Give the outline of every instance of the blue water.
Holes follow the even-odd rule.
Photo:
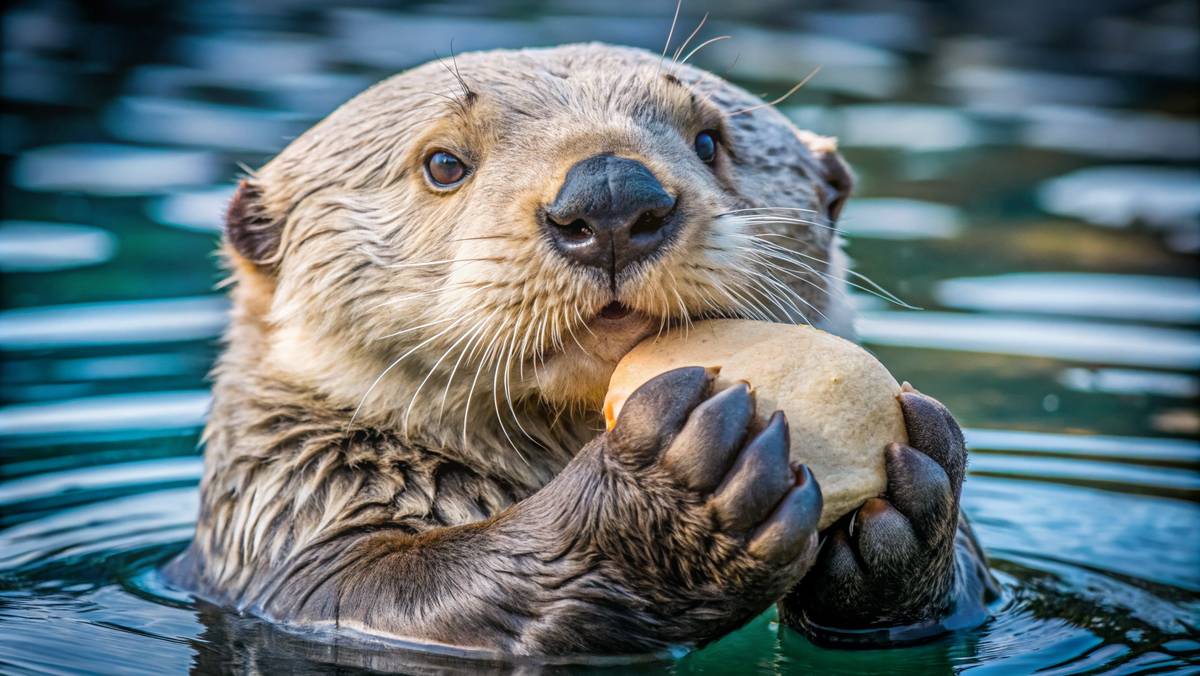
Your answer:
[[[963,499],[1005,590],[988,625],[919,647],[859,652],[821,649],[776,624],[773,611],[707,649],[663,663],[620,667],[621,671],[696,673],[1144,673],[1200,669],[1200,199],[1196,8],[1193,2],[1151,2],[1135,15],[1104,2],[1008,16],[984,2],[957,5],[862,3],[801,10],[780,2],[744,7],[684,7],[687,30],[712,8],[703,36],[733,35],[696,55],[700,64],[774,96],[820,64],[822,73],[780,108],[803,126],[838,136],[862,186],[842,220],[856,268],[923,311],[904,310],[867,295],[857,298],[863,341],[895,374],[943,400],[966,427],[973,454]],[[254,167],[341,101],[388,73],[455,49],[600,39],[661,48],[673,6],[620,1],[607,10],[572,1],[383,9],[294,1],[247,4],[184,2],[103,10],[81,3],[30,3],[5,10],[0,149],[5,175],[0,242],[4,308],[0,316],[0,673],[110,673],[508,670],[421,655],[356,639],[294,635],[201,603],[164,586],[155,569],[187,544],[194,521],[202,462],[197,444],[209,399],[206,378],[226,316],[212,251],[239,162]]]

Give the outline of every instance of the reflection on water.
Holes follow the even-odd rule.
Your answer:
[[[951,279],[940,282],[935,286],[934,294],[941,305],[958,309],[999,312],[1022,312],[1135,320],[1176,324],[1200,324],[1200,280],[1163,277],[1088,273],[1012,273],[999,276]]]
[[[216,156],[208,152],[128,146],[104,143],[58,145],[32,149],[21,154],[12,168],[12,181],[15,186],[37,191],[78,191],[110,195],[131,195],[160,192],[171,188],[213,182],[217,177],[220,169]]]
[[[1191,253],[1200,252],[1200,170],[1136,166],[1104,166],[1079,170],[1047,182],[1037,192],[1043,208],[1052,213],[1078,218],[1099,225],[1113,227],[1127,227],[1142,225],[1168,231],[1167,243],[1174,249]],[[1200,136],[1200,128],[1194,132]]]
[[[157,143],[238,151],[278,152],[286,143],[316,121],[294,113],[264,110],[232,105],[154,97],[123,97],[114,103],[104,114],[105,127],[115,138],[144,143]]]
[[[197,297],[98,303],[18,309],[0,312],[0,349],[17,349],[134,343],[158,343],[167,341],[204,339],[216,336],[225,325],[228,303],[224,297],[202,296]]]
[[[190,191],[177,191],[169,195],[159,198],[147,206],[147,215],[156,222],[172,226],[195,230],[219,233],[223,225],[223,217],[235,190],[235,185],[229,185]]]
[[[107,231],[89,226],[22,221],[0,221],[0,272],[51,271],[102,263],[112,258],[116,245],[115,238]]]
[[[862,312],[856,324],[859,334],[870,343],[881,345],[1045,357],[1071,361],[1193,370],[1200,369],[1200,331],[1140,325],[1092,322],[1011,315],[980,315],[932,311],[912,312],[869,312]]]
[[[960,210],[947,205],[902,198],[873,198],[865,197],[848,203],[839,221],[841,230],[851,237],[864,237],[887,239],[952,238],[959,234],[963,224]]]
[[[1134,673],[1194,669],[1200,664],[1200,289],[1195,279],[1200,232],[1200,149],[1195,66],[1200,34],[1194,3],[1160,0],[1135,17],[1112,2],[1067,4],[854,2],[818,10],[772,1],[721,6],[686,2],[681,23],[688,33],[707,8],[714,12],[698,38],[732,35],[697,52],[693,61],[773,97],[820,65],[823,70],[781,109],[800,125],[838,136],[862,188],[842,219],[858,269],[923,311],[857,293],[860,335],[893,372],[944,400],[962,421],[974,453],[963,499],[1006,590],[989,625],[903,650],[833,651],[779,627],[772,611],[704,651],[657,662],[619,666],[620,673]],[[202,465],[196,442],[210,400],[205,379],[228,311],[211,251],[240,164],[256,167],[303,128],[390,71],[464,49],[600,39],[660,50],[673,7],[624,0],[609,8],[575,0],[497,5],[474,2],[412,10],[328,6],[307,0],[239,5],[182,1],[124,16],[69,2],[29,2],[5,11],[0,148],[6,171],[0,266],[6,274],[0,336],[0,670],[120,673],[317,672],[348,667],[428,673],[561,669],[551,666],[470,662],[356,639],[296,634],[195,601],[163,585],[155,570],[190,538]]]
[[[1079,391],[1090,392],[1103,392],[1113,394],[1143,394],[1190,399],[1200,397],[1200,378],[1187,374],[1114,368],[1094,369],[1071,368],[1063,371],[1059,381],[1065,386]]]
[[[170,429],[202,424],[209,405],[208,391],[165,392],[109,395],[46,403],[11,405],[0,412],[0,435],[11,437],[35,434],[93,432],[136,429],[152,430],[162,428]]]
[[[1072,106],[1043,105],[1029,107],[1021,111],[1026,123],[1021,139],[1031,146],[1065,151],[1104,158],[1139,159],[1160,159],[1190,161],[1200,160],[1200,127],[1195,120],[1157,114],[1122,111],[1108,111]]]

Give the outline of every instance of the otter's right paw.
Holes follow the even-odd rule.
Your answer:
[[[742,383],[712,394],[712,377],[704,368],[692,367],[669,371],[647,382],[629,397],[613,429],[606,435],[604,453],[611,472],[609,515],[617,518],[604,548],[639,574],[650,577],[647,597],[674,615],[672,622],[686,642],[709,641],[753,618],[795,584],[811,566],[817,550],[817,525],[822,506],[821,490],[807,468],[789,466],[789,432],[785,414],[776,411],[764,426],[755,423],[755,401],[749,386]]]

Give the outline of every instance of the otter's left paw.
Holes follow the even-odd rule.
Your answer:
[[[909,445],[891,444],[886,450],[887,498],[875,498],[827,529],[817,563],[781,604],[781,617],[787,624],[811,631],[819,626],[860,629],[934,623],[951,613],[960,582],[955,555],[982,560],[966,525],[960,539],[959,498],[966,465],[966,450],[961,430],[945,406],[905,385],[900,400],[907,426]]]

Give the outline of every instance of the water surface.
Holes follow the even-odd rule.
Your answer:
[[[863,651],[828,651],[777,625],[773,610],[704,651],[618,671],[693,673],[1149,673],[1200,669],[1200,297],[1195,279],[1200,241],[1195,4],[1153,1],[1136,17],[1105,2],[1038,11],[1038,21],[1013,21],[987,3],[963,3],[953,12],[932,4],[853,3],[803,11],[782,3],[717,8],[701,36],[733,35],[696,55],[699,63],[774,97],[820,64],[822,73],[781,108],[801,125],[842,137],[842,149],[860,175],[861,198],[847,209],[843,224],[857,268],[920,310],[909,310],[863,295],[859,332],[894,373],[946,402],[966,428],[973,454],[963,499],[1006,592],[987,625],[917,647]],[[0,672],[168,673],[173,672],[508,669],[518,665],[468,663],[356,639],[294,635],[191,599],[164,586],[155,569],[186,546],[193,526],[202,461],[196,444],[209,399],[205,374],[217,352],[228,303],[213,289],[220,276],[211,253],[240,162],[253,168],[350,95],[394,70],[455,50],[601,39],[660,49],[672,6],[619,1],[607,16],[586,2],[473,3],[395,10],[293,1],[263,3],[174,2],[117,13],[64,2],[17,5],[5,15],[0,153],[5,173],[0,268],[5,274],[0,333]],[[685,7],[686,35],[704,7]]]

